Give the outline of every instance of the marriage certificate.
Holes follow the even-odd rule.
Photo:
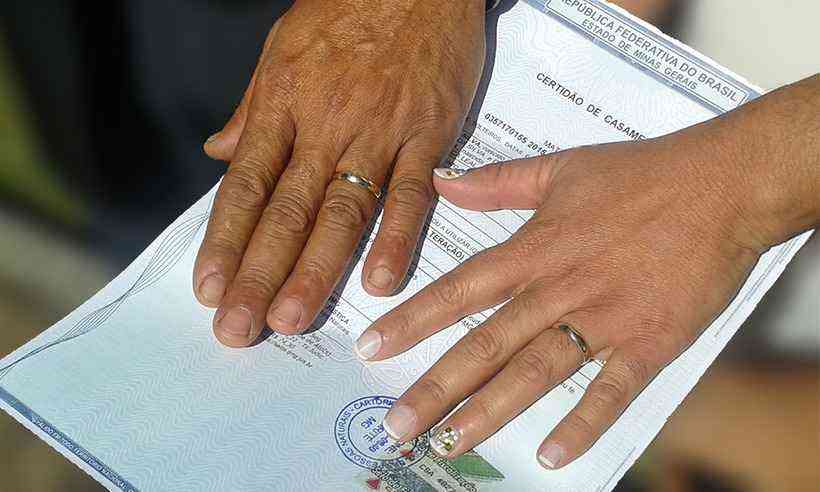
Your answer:
[[[0,407],[109,489],[128,491],[369,491],[610,491],[633,464],[809,236],[805,234],[766,252],[731,304],[685,352],[658,375],[587,454],[563,469],[548,471],[538,465],[534,455],[541,440],[578,401],[601,364],[591,361],[472,452],[450,461],[431,452],[427,434],[403,446],[389,440],[381,421],[398,396],[466,332],[485,321],[493,309],[468,317],[402,355],[380,363],[362,363],[353,355],[352,342],[376,319],[475,253],[503,242],[532,215],[522,211],[470,212],[440,199],[428,225],[418,260],[404,289],[393,298],[370,298],[360,287],[361,260],[354,263],[312,332],[291,338],[271,333],[253,348],[233,349],[220,345],[210,331],[214,312],[199,305],[191,292],[192,267],[213,204],[213,189],[168,227],[125,271],[87,302],[33,340],[0,360]],[[507,2],[488,18],[486,71],[464,131],[447,159],[450,166],[463,169],[590,144],[657,137],[727,112],[760,95],[759,90],[701,55],[603,1],[523,0]],[[371,238],[363,239],[360,254],[368,250]]]

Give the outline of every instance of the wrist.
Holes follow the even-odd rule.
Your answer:
[[[780,89],[755,102],[744,116],[753,122],[753,131],[745,139],[748,172],[754,174],[748,179],[752,186],[749,190],[750,214],[758,214],[761,228],[768,242],[766,246],[771,247],[816,226],[820,220],[820,116],[820,76],[816,75]]]
[[[761,252],[815,226],[820,220],[820,118],[820,76],[814,76],[768,94],[730,113],[699,126],[694,136],[700,147],[704,162],[712,163],[708,178],[720,180],[725,198],[723,204],[736,220],[730,227],[734,238],[738,243]]]

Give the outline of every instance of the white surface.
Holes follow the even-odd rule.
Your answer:
[[[525,220],[526,213],[470,213],[441,202],[422,252],[421,266],[403,294],[389,300],[370,298],[360,288],[361,263],[356,265],[338,303],[319,333],[290,338],[275,336],[251,349],[233,350],[220,346],[210,334],[212,312],[198,305],[190,292],[191,269],[209,209],[210,194],[188,211],[115,281],[75,312],[0,363],[0,385],[40,416],[35,417],[7,396],[0,405],[112,489],[116,484],[101,477],[117,473],[141,490],[347,490],[360,488],[370,472],[349,462],[343,445],[336,446],[337,424],[347,404],[371,395],[397,395],[484,315],[473,316],[392,361],[363,365],[352,357],[349,334],[355,337],[374,319],[474,252],[504,239]],[[598,46],[565,25],[522,4],[505,14],[499,29],[493,79],[486,99],[470,116],[477,127],[454,163],[463,168],[494,160],[530,154],[528,144],[549,142],[563,148],[624,138],[624,134],[538,81],[537,73],[547,74],[595,104],[649,136],[660,135],[715,115],[713,111]],[[546,474],[533,458],[539,442],[579,398],[586,384],[580,374],[554,390],[476,450],[507,477],[503,481],[481,484],[482,490],[610,490],[645,448],[781,272],[805,237],[767,253],[731,305],[683,355],[668,366],[639,396],[604,437],[585,456],[562,470]],[[439,476],[450,475],[428,455],[423,462]],[[83,461],[65,435],[96,457]],[[591,363],[580,372],[594,378],[596,367]],[[683,58],[696,57],[676,44]]]

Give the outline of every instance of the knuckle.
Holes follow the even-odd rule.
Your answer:
[[[418,113],[416,120],[417,127],[422,129],[439,127],[443,124],[447,125],[457,118],[457,112],[442,100],[436,99],[429,103],[422,109]]]
[[[334,271],[326,265],[322,264],[320,260],[313,259],[311,260],[306,260],[298,272],[299,276],[305,284],[311,286],[313,291],[330,286],[332,283],[328,272]]]
[[[419,381],[416,387],[416,391],[425,399],[431,400],[435,403],[441,405],[448,403],[448,393],[446,385],[437,378],[428,376]]]
[[[531,292],[525,292],[515,297],[514,302],[509,303],[509,307],[512,317],[516,319],[537,317],[543,314],[545,301],[542,296]]]
[[[473,412],[475,412],[477,417],[476,421],[486,423],[494,422],[498,420],[498,412],[491,399],[483,397],[474,397],[469,403],[472,407]]]
[[[222,188],[225,197],[230,204],[244,210],[257,210],[263,207],[267,202],[272,185],[264,178],[262,173],[254,171],[243,166],[236,166],[234,171],[229,173],[225,176]]]
[[[369,216],[368,207],[352,194],[340,191],[336,191],[328,196],[325,203],[325,219],[330,226],[335,228],[344,230],[364,228],[369,220]]]
[[[280,146],[284,144],[282,131],[283,122],[282,111],[277,108],[276,96],[274,92],[265,88],[264,84],[260,84],[261,92],[265,93],[266,97],[260,100],[254,98],[254,110],[249,112],[246,128],[253,129],[247,133],[247,142],[256,148],[264,149],[273,144]],[[252,155],[247,155],[242,161],[257,168],[266,168],[272,165],[272,161],[263,161]]]
[[[629,339],[634,359],[639,359],[641,363],[646,363],[649,370],[649,363],[654,365],[666,363],[677,355],[683,347],[687,346],[689,342],[672,323],[649,321],[643,320],[638,328],[634,330]],[[647,375],[652,373],[647,370]]]
[[[624,380],[639,383],[647,382],[651,378],[655,371],[653,369],[653,364],[641,357],[633,357],[623,361],[622,366],[623,375],[621,376]]]
[[[596,408],[603,409],[615,407],[619,407],[627,398],[628,392],[627,387],[629,385],[619,378],[611,377],[598,377],[591,383],[587,393],[594,398],[594,404]]]
[[[469,283],[456,275],[449,274],[444,276],[439,279],[436,288],[432,289],[432,293],[437,301],[438,305],[455,305],[459,306],[464,305],[469,297],[470,289]]]
[[[538,230],[532,230],[532,223],[527,223],[520,229],[514,233],[514,240],[508,242],[505,246],[504,251],[512,267],[518,271],[529,272],[533,272],[532,259],[547,258],[552,257],[553,250],[552,246],[555,240],[554,237],[559,237],[560,233],[556,232],[556,236],[552,237],[546,232],[551,231],[556,231],[549,225],[542,226],[544,219],[539,218]],[[548,221],[552,219],[545,219]]]
[[[576,411],[569,414],[563,423],[573,434],[581,436],[592,436],[595,432],[595,428],[589,417],[577,411]]]
[[[670,356],[677,354],[683,348],[687,346],[691,343],[692,339],[691,333],[687,330],[681,327],[680,321],[670,316],[663,315],[659,320],[650,322],[656,335],[657,342],[660,346],[662,352]]]
[[[329,160],[322,152],[318,151],[309,153],[303,151],[303,155],[298,160],[297,164],[289,166],[289,170],[293,173],[293,179],[302,182],[316,182],[321,180],[322,176],[326,174],[322,168],[330,164],[327,164]]]
[[[377,240],[387,251],[403,253],[407,251],[408,255],[415,247],[417,242],[417,238],[407,231],[396,227],[392,227],[382,231],[380,230],[379,236]]]
[[[261,65],[256,84],[260,91],[266,95],[262,100],[266,109],[275,109],[279,104],[289,105],[293,102],[295,94],[299,86],[298,82],[299,78],[295,73],[295,68],[284,60],[280,60],[280,63],[266,63]],[[260,118],[269,118],[276,112],[258,112]]]
[[[468,357],[479,365],[488,364],[498,361],[505,354],[505,344],[501,334],[486,328],[479,328],[472,331],[467,339],[463,350],[468,354]]]
[[[427,179],[423,179],[413,176],[398,176],[392,180],[388,191],[395,208],[402,213],[413,213],[420,216],[426,214],[429,203],[432,201],[434,194],[431,180]]]
[[[314,209],[308,204],[308,200],[293,193],[288,193],[275,197],[268,213],[268,219],[275,229],[274,235],[283,232],[293,235],[301,236],[308,233],[314,221]]]
[[[241,257],[244,250],[244,245],[237,236],[224,228],[211,228],[207,233],[206,238],[200,251],[200,258],[211,260],[216,259],[235,258]]]
[[[654,304],[652,298],[645,298],[640,300],[643,313],[634,319],[636,331],[648,334],[669,335],[673,332],[678,325],[677,321],[678,316],[674,309],[668,306]]]
[[[351,105],[354,99],[355,92],[349,88],[345,90],[334,91],[327,95],[327,99],[325,102],[325,108],[326,114],[333,115],[339,115],[344,113]]]
[[[243,293],[241,297],[249,297],[256,298],[263,297],[269,293],[274,291],[276,283],[269,270],[257,265],[247,266],[237,279],[237,286],[239,291]]]
[[[513,372],[518,381],[527,386],[538,384],[544,385],[551,381],[554,375],[554,368],[551,359],[541,352],[534,349],[525,349],[513,362]]]

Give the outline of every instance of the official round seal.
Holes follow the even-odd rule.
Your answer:
[[[382,422],[387,412],[395,402],[396,398],[380,395],[360,398],[346,405],[339,413],[335,421],[334,432],[337,445],[345,457],[353,463],[366,469],[383,468],[401,468],[411,466],[423,458],[429,448],[429,439],[426,433],[404,444],[397,443],[389,437],[383,427]]]

